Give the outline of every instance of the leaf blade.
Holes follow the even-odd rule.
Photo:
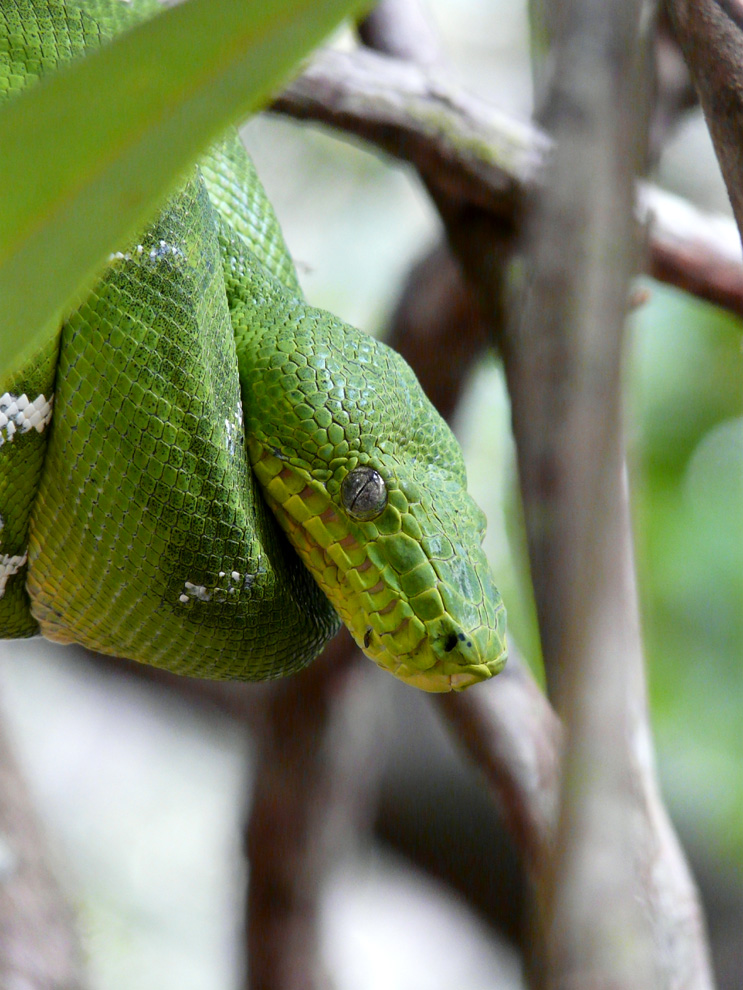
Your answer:
[[[184,170],[229,123],[257,106],[310,47],[319,42],[355,4],[352,0],[279,0],[261,5],[240,0],[190,0],[132,29],[100,50],[35,85],[0,110],[0,190],[5,191],[0,199],[0,344],[3,368],[12,368],[53,334],[63,313],[70,312],[113,251],[131,241]]]

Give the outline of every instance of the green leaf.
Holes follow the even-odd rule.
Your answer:
[[[117,37],[112,43],[34,85],[0,110],[0,347],[3,369],[17,368],[23,357],[43,345],[88,289],[112,252],[126,245],[144,225],[190,163],[230,123],[253,111],[281,84],[298,61],[359,3],[347,0],[270,0],[189,0]]]

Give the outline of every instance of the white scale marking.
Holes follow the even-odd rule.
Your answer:
[[[42,394],[38,395],[32,402],[24,392],[20,397],[6,392],[0,398],[0,447],[7,441],[12,442],[16,432],[27,433],[33,428],[40,434],[52,419],[53,395],[48,399]]]
[[[180,256],[182,252],[174,245],[169,244],[164,240],[160,239],[157,248],[152,248],[149,252],[149,258],[152,260],[156,260],[169,255],[176,257]]]
[[[128,261],[132,260],[132,254],[128,252],[115,251],[109,255],[109,261],[111,262],[125,260],[123,261]],[[144,252],[144,247],[141,245],[137,245],[133,252],[138,256],[141,256]]]
[[[217,575],[221,581],[228,577],[227,587],[220,586],[209,589],[205,586],[196,584],[189,581],[184,582],[183,592],[179,596],[179,603],[186,604],[195,600],[205,602],[213,601],[225,602],[224,593],[232,595],[238,592],[241,581],[243,590],[249,590],[257,575],[248,573],[243,574],[237,571],[226,572],[221,570]],[[259,567],[258,571],[262,573],[263,569]]]
[[[0,555],[0,599],[4,596],[7,580],[18,572],[27,560],[27,552],[22,555]]]
[[[243,413],[241,399],[238,400],[237,408],[233,410],[230,418],[225,418],[226,440],[226,447],[230,456],[234,457],[237,451],[238,447],[242,447],[244,441],[243,436]]]
[[[211,600],[211,595],[205,586],[197,585],[187,581],[184,584],[184,588],[185,594],[180,595],[180,600],[192,598],[207,602]]]
[[[146,253],[149,260],[155,261],[168,255],[176,257],[181,256],[182,252],[176,246],[168,244],[167,241],[160,239],[157,247],[151,249]],[[143,245],[139,244],[133,249],[133,252],[124,252],[118,251],[114,252],[109,255],[109,262],[122,261],[131,261],[133,257],[142,258],[145,254],[145,249]]]

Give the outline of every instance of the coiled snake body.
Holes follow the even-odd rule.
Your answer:
[[[263,679],[296,670],[315,656],[343,619],[367,656],[405,681],[430,691],[457,689],[497,673],[505,661],[505,613],[480,546],[485,519],[468,494],[461,451],[403,360],[389,348],[304,302],[276,218],[236,134],[230,132],[201,162],[136,244],[116,253],[94,291],[45,349],[21,369],[0,368],[0,637],[36,634],[206,678]],[[0,0],[0,96],[11,96],[64,59],[76,57],[152,11],[150,0]]]

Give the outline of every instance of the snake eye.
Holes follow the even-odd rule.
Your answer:
[[[361,466],[349,472],[341,484],[341,500],[344,508],[353,518],[364,521],[373,519],[382,513],[387,503],[387,490],[384,480],[376,470],[367,466]]]

